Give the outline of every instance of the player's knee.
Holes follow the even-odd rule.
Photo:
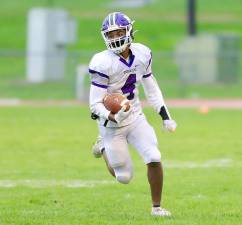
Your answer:
[[[116,175],[116,177],[117,181],[123,184],[127,184],[131,181],[132,177],[132,173],[128,172],[124,173],[121,173]]]
[[[128,165],[124,165],[126,166],[118,167],[114,168],[115,176],[117,181],[124,184],[128,184],[131,180],[133,176],[132,166]]]
[[[158,149],[157,150],[151,151],[150,152],[147,156],[145,162],[146,160],[146,164],[153,162],[160,162],[161,160],[161,155]]]

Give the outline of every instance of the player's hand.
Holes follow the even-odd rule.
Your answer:
[[[164,128],[166,131],[173,132],[176,130],[177,125],[175,121],[173,120],[164,120],[163,123]]]
[[[130,104],[130,108],[126,111],[126,105],[124,105],[114,116],[115,121],[119,124],[120,123],[130,115],[132,111],[132,108]]]

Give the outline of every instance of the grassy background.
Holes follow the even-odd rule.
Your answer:
[[[137,37],[137,41],[145,43],[155,50],[172,50],[177,42],[186,35],[186,1],[175,0],[169,1],[160,0],[162,1],[156,1],[152,4],[142,8],[132,9],[121,9],[126,13],[136,20],[135,28],[140,31]],[[106,0],[101,1],[95,0],[91,0],[87,2],[83,0],[73,0],[69,1],[59,0],[53,0],[53,6],[65,8],[69,10],[71,15],[75,16],[78,20],[79,24],[79,38],[77,44],[73,47],[76,49],[98,51],[102,50],[104,46],[103,41],[99,32],[102,20],[109,12],[120,9],[110,7],[111,0]],[[240,0],[235,0],[232,2],[228,0],[216,0],[212,1],[204,0],[198,1],[197,9],[198,17],[198,32],[223,32],[227,31],[242,34],[241,28],[242,14],[242,4]],[[0,23],[1,27],[0,36],[0,46],[3,48],[25,48],[26,42],[26,26],[28,10],[32,7],[46,7],[50,1],[44,0],[37,1],[31,0],[19,1],[15,0],[9,1],[3,0],[1,4],[0,15]]]
[[[63,1],[65,0],[41,1],[28,0],[20,1],[15,0],[1,2],[0,17],[0,98],[46,99],[68,99],[75,98],[75,84],[76,66],[79,64],[88,64],[92,55],[96,52],[105,49],[103,41],[99,32],[101,23],[103,19],[110,11],[121,10],[109,7],[112,1],[108,0],[101,1],[95,0],[86,1],[82,0]],[[171,1],[157,0],[154,3],[145,7],[136,9],[120,9],[131,17],[136,20],[135,29],[139,30],[136,36],[136,41],[141,42],[147,45],[153,50],[154,54],[153,70],[163,90],[167,97],[205,98],[220,97],[220,98],[241,97],[241,90],[242,86],[241,81],[230,84],[225,84],[221,83],[213,85],[189,85],[185,86],[179,82],[179,71],[172,54],[177,44],[186,37],[186,1],[174,0]],[[24,51],[26,46],[27,18],[28,10],[32,7],[46,7],[53,1],[52,7],[66,8],[78,21],[78,38],[77,43],[69,47],[69,56],[66,65],[66,75],[64,81],[57,83],[48,83],[32,85],[25,82],[26,64]],[[223,32],[235,33],[241,36],[242,32],[241,28],[242,16],[242,4],[241,0],[236,0],[232,1],[226,0],[216,0],[212,1],[204,0],[198,0],[197,10],[198,26],[198,33],[225,33]],[[240,63],[240,81],[242,76],[242,57]],[[10,48],[12,51],[8,52]]]
[[[34,188],[20,186],[9,188],[0,187],[0,225],[40,224],[93,225],[123,225],[127,224],[138,225],[156,224],[183,225],[241,225],[242,217],[241,205],[242,197],[241,169],[242,165],[242,142],[240,137],[241,121],[241,112],[237,110],[213,110],[209,113],[204,115],[200,114],[195,110],[171,110],[179,125],[177,132],[173,134],[161,132],[161,122],[151,109],[147,108],[145,112],[150,122],[156,131],[165,169],[165,184],[163,200],[164,206],[172,211],[173,217],[166,219],[150,217],[150,197],[144,164],[136,152],[131,148],[131,153],[134,164],[134,180],[128,185],[122,185],[115,182],[100,186],[77,188],[68,188],[59,186]],[[17,107],[17,108],[0,108],[0,181],[5,180],[15,181],[28,180],[38,181],[67,180],[77,179],[85,181],[92,180],[101,180],[114,181],[105,168],[103,160],[93,158],[90,150],[97,134],[96,123],[87,119],[90,111],[85,107]],[[172,163],[178,165],[185,163],[200,165],[211,160],[222,160],[220,159],[231,160],[231,166],[218,167],[212,163],[212,167],[196,168],[181,167],[174,168],[168,166]]]

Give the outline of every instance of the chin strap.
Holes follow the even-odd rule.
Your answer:
[[[160,110],[159,114],[162,118],[162,120],[167,120],[171,119],[169,115],[168,111],[164,105],[163,105]]]

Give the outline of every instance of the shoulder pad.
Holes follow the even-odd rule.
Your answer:
[[[109,68],[112,64],[111,58],[110,57],[108,51],[104,51],[99,53],[98,53],[93,56],[91,60],[89,65],[89,69],[104,73],[104,74],[108,73],[108,70]]]

